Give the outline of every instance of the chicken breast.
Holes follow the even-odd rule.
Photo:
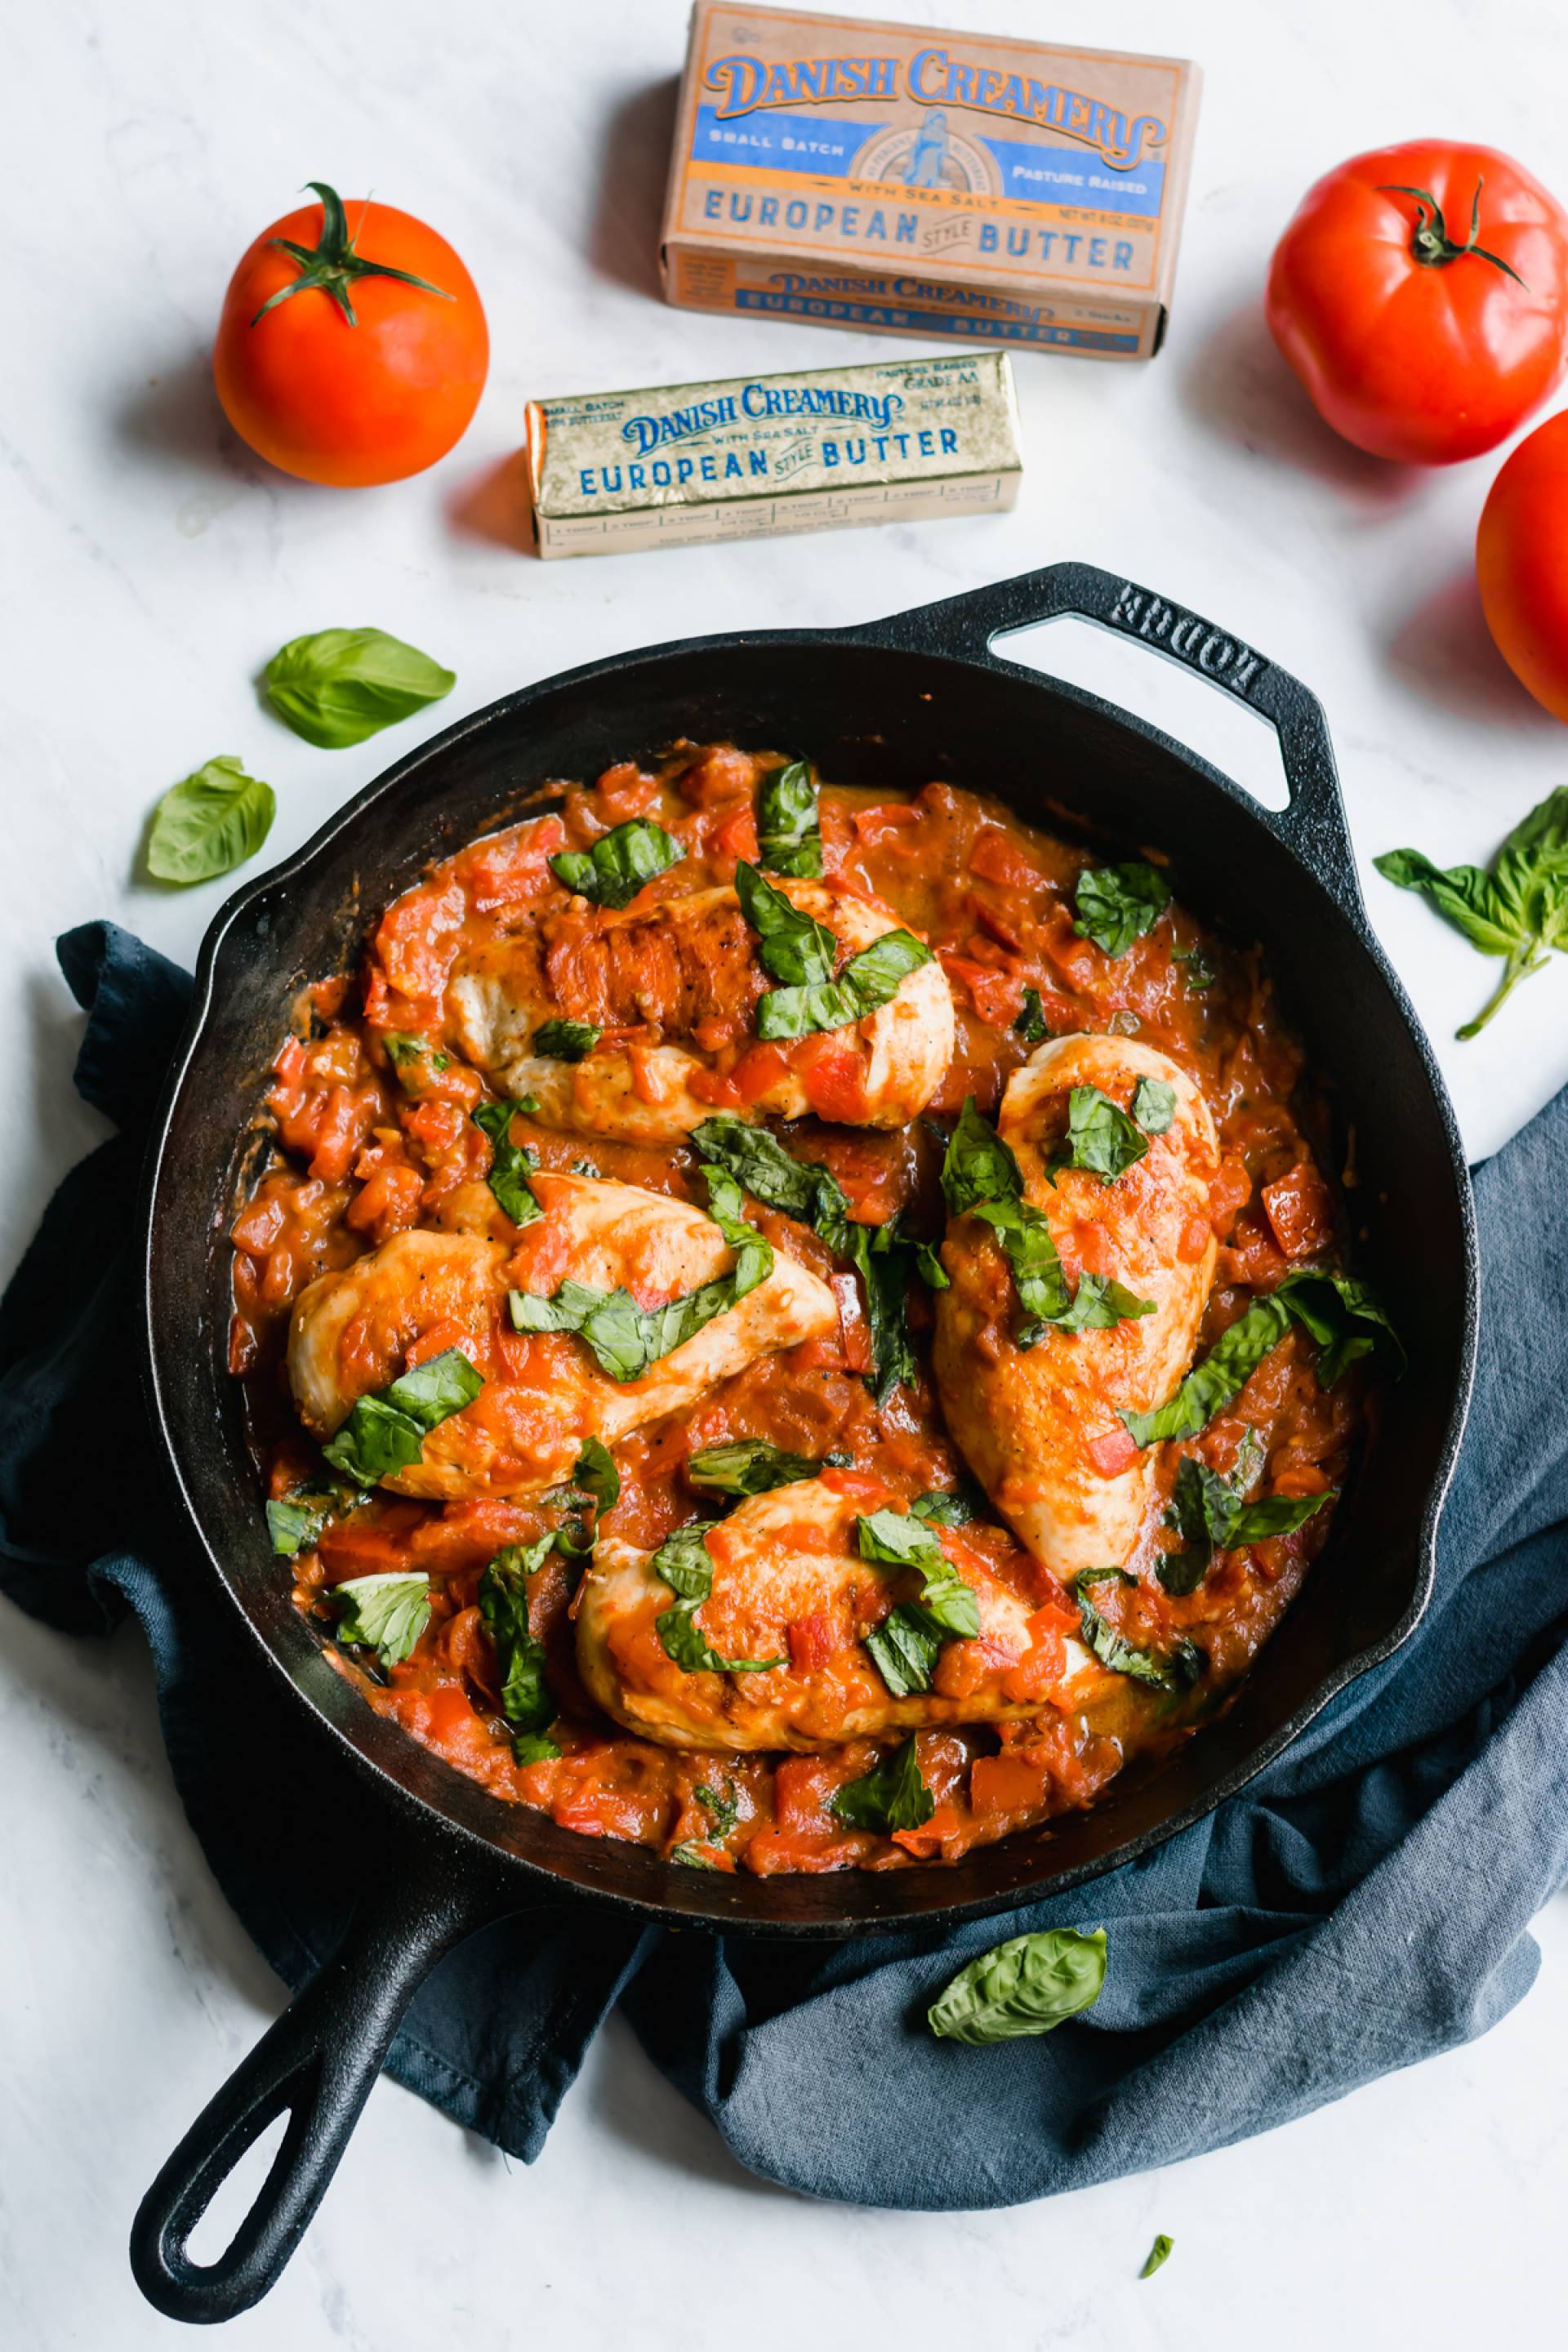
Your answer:
[[[747,1118],[818,1115],[850,1123],[896,1129],[916,1117],[934,1095],[954,1047],[954,1015],[946,975],[935,958],[905,976],[893,1000],[851,1026],[757,1048],[741,1092],[691,1086],[754,1043],[756,1001],[773,985],[757,961],[757,942],[732,888],[712,888],[642,910],[608,911],[578,900],[525,930],[492,940],[456,964],[447,994],[449,1027],[462,1054],[514,1099],[531,1094],[543,1121],[569,1131],[652,1145],[679,1140],[720,1107]],[[774,880],[774,886],[857,953],[900,923],[881,903],[829,881]],[[563,1018],[592,1024],[603,1033],[596,1047],[576,1064],[539,1055],[533,1043],[544,1024]]]
[[[603,1538],[581,1591],[576,1633],[579,1671],[596,1704],[627,1728],[662,1745],[737,1750],[815,1750],[894,1730],[1033,1716],[1052,1701],[1078,1705],[1079,1685],[1102,1675],[1079,1643],[1064,1633],[1059,1607],[1038,1611],[997,1579],[959,1530],[931,1528],[945,1558],[974,1591],[981,1623],[978,1638],[948,1640],[938,1655],[931,1692],[899,1697],[889,1689],[863,1640],[899,1602],[919,1601],[921,1571],[872,1564],[858,1555],[856,1521],[875,1505],[828,1475],[752,1498],[706,1530],[713,1591],[696,1612],[697,1633],[720,1658],[780,1662],[761,1672],[685,1671],[666,1652],[657,1622],[677,1600],[645,1551]]]
[[[732,1269],[734,1255],[716,1224],[694,1206],[628,1184],[540,1171],[532,1185],[545,1214],[523,1229],[514,1247],[474,1234],[399,1233],[345,1270],[321,1276],[295,1302],[287,1365],[300,1416],[319,1439],[331,1436],[362,1397],[379,1392],[411,1365],[458,1347],[485,1378],[479,1395],[425,1435],[420,1461],[379,1482],[399,1494],[446,1500],[535,1494],[567,1476],[587,1435],[611,1444],[636,1427],[692,1406],[711,1387],[759,1357],[835,1330],[837,1308],[827,1285],[781,1252],[766,1279],[632,1381],[619,1381],[601,1368],[584,1339],[571,1332],[518,1332],[511,1328],[507,1292],[515,1288],[552,1297],[568,1279],[603,1292],[626,1290],[645,1311],[686,1295]]]
[[[1020,1318],[1013,1276],[989,1227],[971,1214],[952,1221],[942,1255],[952,1286],[937,1295],[933,1371],[949,1430],[1000,1514],[1036,1558],[1065,1581],[1085,1568],[1125,1563],[1148,1507],[1156,1454],[1136,1450],[1118,1416],[1120,1409],[1147,1411],[1165,1401],[1190,1366],[1217,1255],[1208,1215],[1208,1184],[1219,1160],[1212,1118],[1192,1079],[1163,1053],[1121,1037],[1079,1034],[1047,1041],[1011,1076],[1002,1100],[997,1129],[1017,1156],[1026,1200],[1043,1212],[1069,1280],[1087,1270],[1114,1278],[1155,1310],[1143,1318],[1076,1334],[1049,1328],[1032,1348],[1020,1351],[1011,1336]],[[1093,1086],[1126,1110],[1140,1077],[1163,1079],[1176,1094],[1170,1129],[1149,1139],[1146,1154],[1110,1183],[1084,1170],[1058,1169],[1052,1185],[1046,1166],[1066,1130],[1072,1088]]]

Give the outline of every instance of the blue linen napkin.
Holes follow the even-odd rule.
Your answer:
[[[1065,1898],[1033,1905],[953,1934],[813,1948],[658,1933],[570,1906],[487,1928],[446,1958],[418,1995],[389,2062],[397,2078],[521,2158],[534,2157],[598,2023],[618,1999],[653,2059],[753,2172],[816,2196],[904,2209],[964,2209],[1028,2200],[1230,2143],[1340,2096],[1363,2082],[1482,2033],[1524,1995],[1539,1961],[1528,1921],[1568,1875],[1568,1220],[1561,1212],[1568,1134],[1567,1093],[1479,1173],[1484,1304],[1476,1402],[1443,1528],[1434,1604],[1406,1647],[1342,1696],[1245,1794],[1149,1857]],[[347,1917],[344,1853],[374,1853],[381,1824],[355,1774],[269,1687],[203,1578],[190,1578],[145,1429],[132,1349],[103,1344],[136,1310],[129,1264],[106,1237],[123,1231],[144,1129],[189,1000],[186,977],[112,924],[92,924],[60,940],[61,968],[89,1017],[76,1084],[121,1130],[66,1178],[0,1307],[0,1591],[67,1633],[102,1630],[129,1606],[153,1648],[164,1738],[187,1814],[226,1896],[279,1975],[297,1989],[331,1949]],[[976,2049],[931,2038],[923,2010],[958,1965],[1007,1935],[1052,1925],[1106,1926],[1110,1966],[1098,2007],[1048,2037]],[[279,1759],[306,1750],[316,1802],[279,1819]]]

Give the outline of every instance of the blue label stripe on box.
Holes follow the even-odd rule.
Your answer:
[[[945,333],[979,341],[1005,341],[1086,349],[1135,352],[1139,347],[1139,335],[1022,320],[973,318],[890,304],[849,301],[739,288],[734,292],[734,306],[739,310],[765,310],[868,326]]]
[[[996,161],[1003,175],[1003,194],[1012,200],[1077,206],[1128,215],[1157,217],[1163,203],[1164,163],[1147,159],[1127,173],[1113,171],[1094,151],[1080,147],[1061,147],[982,136],[982,142]]]
[[[827,176],[846,176],[861,147],[882,127],[879,122],[836,118],[824,119],[772,110],[720,121],[712,106],[703,105],[698,109],[690,152],[693,161],[750,165]]]

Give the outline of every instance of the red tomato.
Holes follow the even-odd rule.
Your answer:
[[[1568,412],[1539,425],[1510,457],[1490,489],[1479,526],[1477,550],[1479,588],[1487,622],[1500,652],[1531,694],[1558,719],[1568,721]]]
[[[1274,339],[1326,421],[1343,436],[1373,455],[1410,464],[1445,464],[1476,456],[1504,439],[1552,392],[1568,362],[1568,215],[1540,182],[1506,156],[1489,148],[1424,140],[1352,158],[1310,188],[1275,251],[1268,282],[1267,316]]]
[[[312,182],[322,200],[276,221],[243,256],[227,289],[214,353],[216,385],[228,420],[254,450],[283,470],[322,484],[382,484],[423,471],[451,449],[469,424],[485,382],[489,347],[484,313],[471,278],[452,247],[418,219],[386,205],[355,203],[351,224],[335,191]]]

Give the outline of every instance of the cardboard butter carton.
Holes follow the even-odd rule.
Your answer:
[[[801,318],[862,330],[979,340],[1119,358],[1148,358],[1160,347],[1168,316],[1199,96],[1200,72],[1193,63],[707,0],[697,0],[681,95],[660,252],[666,298],[678,307]]]

